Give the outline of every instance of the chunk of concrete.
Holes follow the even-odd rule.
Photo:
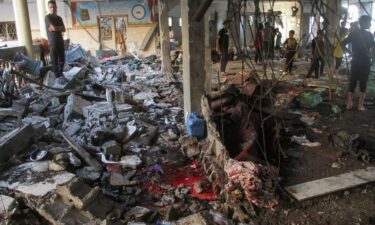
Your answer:
[[[47,199],[43,199],[39,205],[34,205],[32,206],[41,216],[47,220],[53,225],[69,225],[78,224],[95,225],[99,225],[101,221],[93,215],[88,212],[80,210],[76,208],[71,204],[58,195],[54,194],[51,198]]]
[[[99,187],[92,188],[86,184],[80,179],[76,178],[74,178],[68,182],[63,184],[58,185],[56,189],[56,193],[60,195],[63,198],[67,200],[75,206],[76,208],[81,209],[90,204],[97,196],[99,192]]]
[[[58,172],[48,171],[48,162],[33,162],[19,165],[11,168],[9,170],[5,171],[0,174],[0,187],[8,188],[8,189],[20,192],[23,195],[30,195],[36,197],[41,197],[47,194],[56,190],[57,185],[61,184],[66,183],[72,179],[75,175],[71,173],[65,172]]]
[[[87,69],[86,67],[73,67],[72,69],[64,73],[64,77],[68,80],[68,82],[64,87],[64,89],[72,89],[76,87],[81,85],[80,80],[82,80],[85,76]]]
[[[97,171],[98,170],[93,167],[92,167],[86,166],[88,167],[83,167],[83,168],[76,171],[77,176],[89,182],[93,182],[97,180],[101,177],[101,173]]]
[[[34,128],[42,126],[45,126],[45,128],[49,128],[51,124],[51,119],[49,118],[38,116],[29,116],[31,117],[27,117],[21,120],[25,124],[31,124]]]
[[[3,163],[9,160],[12,156],[23,152],[26,147],[30,146],[30,143],[38,139],[45,133],[46,129],[44,126],[37,128],[33,128],[32,124],[27,124],[23,126],[12,131],[0,138],[0,163]]]
[[[199,225],[207,225],[209,224],[205,218],[203,217],[201,213],[197,213],[192,215],[191,215],[178,220],[175,224],[178,225],[192,225],[190,224]]]
[[[17,203],[15,199],[9,196],[4,195],[0,195],[0,203],[1,201],[0,208],[0,215],[6,215],[12,211],[17,205]]]
[[[88,212],[92,215],[96,215],[94,216],[99,219],[104,220],[110,212],[114,209],[115,205],[113,201],[105,196],[101,193],[98,193],[98,194],[94,200],[89,204],[86,206],[84,210]]]
[[[101,117],[105,116],[109,116],[116,112],[118,113],[131,111],[133,108],[131,105],[127,104],[115,104],[115,110],[113,104],[108,102],[99,102],[89,106],[87,106],[83,108],[83,113],[84,117],[92,123],[98,123]]]
[[[88,101],[80,97],[73,94],[70,94],[67,100],[67,104],[65,105],[64,112],[64,120],[65,122],[72,118],[77,117],[81,117],[83,114],[83,108],[91,105],[91,102]]]

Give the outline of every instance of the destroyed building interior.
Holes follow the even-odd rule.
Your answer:
[[[346,0],[136,0],[0,0],[0,224],[19,225],[79,225],[173,225],[375,225],[375,55],[375,1]]]

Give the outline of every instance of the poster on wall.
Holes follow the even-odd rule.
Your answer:
[[[97,26],[97,17],[118,16],[127,16],[129,25],[138,25],[151,24],[155,21],[154,12],[154,0],[129,0],[127,1],[122,1],[102,2],[81,2],[77,1],[75,2],[71,2],[72,20],[74,26]]]

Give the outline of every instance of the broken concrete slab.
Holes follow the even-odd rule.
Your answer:
[[[12,190],[17,191],[25,195],[37,196],[42,197],[49,193],[54,191],[59,184],[65,183],[72,179],[75,175],[71,173],[65,172],[58,172],[48,171],[48,162],[34,162],[23,164],[13,167],[6,171],[0,174],[0,187],[4,187]]]
[[[91,167],[83,167],[83,168],[76,171],[77,176],[83,179],[88,182],[92,182],[96,181],[101,177],[101,173],[96,170],[95,168]]]
[[[101,164],[92,157],[90,155],[87,151],[77,144],[76,144],[72,138],[63,132],[61,131],[59,131],[60,134],[79,155],[83,158],[86,163],[94,168],[98,171],[101,171],[102,169],[102,168]]]
[[[99,219],[104,220],[107,216],[115,207],[115,206],[114,202],[105,196],[100,192],[99,192],[97,196],[95,198],[91,203],[92,204],[87,205],[84,210],[92,215],[96,215],[94,216]],[[120,208],[119,205],[118,208]]]
[[[139,182],[137,181],[130,181],[127,177],[122,175],[122,174],[114,172],[112,172],[109,181],[112,186],[122,186],[135,185]]]
[[[15,199],[9,196],[4,195],[0,195],[0,203],[1,201],[0,208],[0,215],[6,215],[12,211],[17,205],[17,203]]]
[[[72,89],[76,87],[81,85],[81,83],[80,81],[84,78],[87,71],[87,68],[85,67],[73,67],[72,69],[67,72],[64,73],[64,77],[69,81],[67,82],[69,83],[65,84],[64,89]]]
[[[38,116],[29,116],[31,117],[27,117],[23,119],[22,118],[22,123],[25,124],[30,124],[34,126],[32,127],[38,127],[43,125],[48,129],[50,127],[51,123],[51,119],[49,118]]]
[[[64,122],[66,122],[70,119],[74,117],[79,117],[83,115],[83,108],[91,105],[91,102],[88,101],[80,97],[73,94],[70,94],[68,98],[67,99],[67,104],[65,105],[64,112]]]
[[[46,128],[43,126],[34,129],[31,124],[27,124],[23,126],[12,131],[0,138],[0,163],[3,163],[7,161],[14,155],[21,153],[28,146],[34,141],[39,139],[45,132]]]
[[[83,113],[84,117],[92,123],[99,123],[100,118],[104,116],[109,116],[115,113],[126,112],[130,111],[134,108],[131,105],[127,104],[114,104],[107,102],[100,102],[94,104],[90,106],[87,106],[83,108]]]
[[[141,92],[133,96],[134,99],[137,100],[141,100],[152,99],[159,96],[157,93],[154,93],[150,91],[148,92]]]
[[[371,182],[375,181],[375,167],[368,167],[364,169],[356,170],[335,176],[328,177],[299,184],[291,186],[285,187],[285,190],[292,196],[299,201],[302,201],[316,197],[355,187],[361,185]]]
[[[63,197],[63,198],[67,200],[77,208],[82,209],[91,203],[97,196],[99,192],[99,188],[98,186],[93,188],[84,183],[81,179],[77,178],[73,178],[66,183],[61,184],[57,186],[56,191],[56,193]]]
[[[66,127],[65,131],[69,136],[72,136],[76,134],[81,128],[82,127],[80,123],[76,122],[71,122],[71,124],[70,122],[68,126],[67,124],[67,129]]]
[[[71,204],[58,195],[54,194],[40,202],[40,204],[35,204],[31,206],[33,208],[44,218],[54,225],[66,225],[77,224],[96,225],[100,224],[101,220],[92,215],[88,212],[83,211],[76,208]]]

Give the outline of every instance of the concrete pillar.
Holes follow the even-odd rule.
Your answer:
[[[197,22],[192,19],[195,12],[199,7],[201,2],[196,0],[181,0],[182,35],[183,63],[183,81],[184,103],[185,116],[189,113],[193,111],[200,113],[201,111],[201,98],[204,93],[206,76],[205,71],[204,54],[205,42],[204,35],[205,37],[204,21]]]
[[[45,17],[47,12],[46,9],[46,1],[44,0],[37,0],[38,17],[39,21],[40,33],[40,37],[47,39],[47,32],[45,22]]]
[[[309,36],[310,30],[310,21],[311,13],[303,13],[301,19],[301,38],[303,38],[301,42],[302,43],[302,47],[306,47],[307,43],[307,39],[308,39],[310,35]]]
[[[161,69],[163,74],[170,75],[172,74],[171,58],[170,53],[170,41],[169,36],[168,15],[168,11],[167,0],[159,0],[158,2],[159,24],[160,38],[161,46],[161,50],[162,64]]]
[[[16,24],[17,35],[19,43],[24,46],[25,46],[27,55],[31,57],[33,56],[31,30],[30,25],[28,8],[27,1],[23,0],[13,0],[13,7]]]
[[[207,11],[203,19],[204,23],[205,36],[204,37],[204,42],[205,66],[205,75],[206,73],[205,82],[205,92],[206,94],[210,94],[211,92],[211,76],[213,72],[212,68],[211,51],[210,34],[209,36],[210,31],[209,14]]]

